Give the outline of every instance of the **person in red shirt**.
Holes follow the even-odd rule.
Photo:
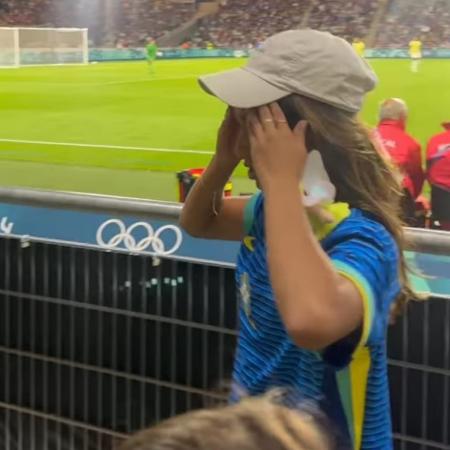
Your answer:
[[[450,232],[450,122],[446,122],[442,124],[445,131],[436,135],[430,139],[427,148],[427,178],[432,190],[431,198],[433,218],[439,222],[441,228]]]
[[[392,160],[400,170],[403,177],[402,182],[405,193],[403,208],[406,222],[410,225],[417,226],[416,213],[416,199],[420,196],[425,178],[425,176],[422,166],[421,145],[411,136],[406,131],[406,127],[408,116],[408,109],[406,104],[403,100],[396,98],[391,98],[384,101],[381,105],[379,113],[379,121],[378,130],[379,136],[385,149],[389,154]]]

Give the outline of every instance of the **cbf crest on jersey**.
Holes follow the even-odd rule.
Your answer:
[[[256,329],[255,323],[252,318],[251,307],[251,292],[250,279],[248,273],[242,273],[240,281],[240,293],[242,304],[243,309],[251,326]]]

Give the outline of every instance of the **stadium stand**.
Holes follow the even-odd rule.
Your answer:
[[[302,22],[303,15],[309,2],[305,0],[280,0],[276,2],[269,0],[228,0],[222,2],[220,10],[215,14],[203,19],[192,39],[193,44],[197,46],[204,46],[208,41],[219,47],[239,48],[256,45],[272,34],[292,28],[299,28]]]
[[[427,47],[450,47],[450,0],[424,0],[420,2],[412,2],[408,0],[280,0],[276,2],[269,0],[222,0],[218,11],[199,20],[198,24],[191,37],[192,46],[203,47],[210,43],[217,47],[243,48],[256,46],[268,36],[287,29],[307,26],[313,28],[330,31],[349,39],[367,37],[373,27],[377,32],[374,38],[375,46],[385,48],[407,47],[410,40],[419,37]],[[0,26],[89,27],[91,44],[98,46],[113,47],[139,46],[145,44],[149,37],[156,38],[179,27],[196,16],[198,2],[191,0],[128,0],[112,3],[59,0],[0,0]],[[378,26],[372,27],[375,20]]]
[[[126,45],[130,44],[137,45],[145,44],[149,37],[157,38],[165,33],[174,29],[194,17],[196,10],[196,5],[192,2],[178,2],[161,0],[150,2],[147,0],[126,0],[120,3],[120,13],[118,14],[117,29],[118,30],[116,44],[121,45]]]
[[[312,3],[304,0],[285,0],[274,3],[267,0],[256,2],[249,0],[228,0],[215,15],[204,19],[193,39],[194,45],[203,46],[207,42],[211,42],[220,47],[235,47],[254,46],[272,34],[291,28],[308,27],[332,32],[348,39],[356,37],[363,37],[367,34],[375,14],[384,0],[330,0],[315,2],[306,16],[306,12]]]
[[[24,0],[20,1],[14,0],[0,0],[0,26],[30,26],[43,23],[41,19],[42,11],[47,8],[47,6],[51,4],[51,0],[43,0],[39,2],[35,0]]]
[[[323,1],[316,1],[306,25],[312,28],[331,32],[350,40],[356,37],[362,38],[367,34],[375,14],[383,0],[327,0]]]
[[[196,5],[194,1],[140,0],[125,0],[117,3],[116,7],[102,9],[102,2],[76,2],[52,0],[0,0],[0,26],[36,26],[89,28],[90,36],[93,44],[110,47],[114,46],[125,47],[145,44],[149,37],[158,37],[167,32],[172,30],[192,18],[196,11]]]
[[[414,38],[420,38],[424,45],[430,47],[450,47],[450,0],[424,0],[420,2],[412,2],[408,0],[397,0],[392,2],[385,17],[380,26],[377,38],[375,43],[377,47],[394,48],[405,47],[410,40]]]

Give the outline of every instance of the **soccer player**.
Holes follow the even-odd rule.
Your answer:
[[[365,49],[366,47],[364,41],[360,40],[362,39],[355,38],[353,42],[352,46],[358,55],[363,58],[365,54]]]
[[[150,39],[146,47],[147,55],[147,61],[149,66],[149,70],[151,74],[154,74],[154,61],[156,60],[158,51],[158,47],[155,40],[154,39]]]
[[[382,140],[385,149],[389,154],[392,160],[400,170],[402,177],[402,184],[405,194],[403,204],[403,210],[406,222],[411,226],[416,226],[416,200],[421,193],[425,177],[422,165],[422,156],[421,145],[411,136],[406,131],[408,116],[408,109],[406,104],[402,99],[396,98],[391,98],[384,101],[380,106],[378,132]]]
[[[409,42],[409,53],[411,60],[411,69],[413,73],[417,73],[419,69],[420,62],[422,58],[422,42],[417,38],[416,38]]]
[[[245,68],[200,77],[200,86],[230,106],[219,132],[216,153],[207,169],[191,191],[182,211],[181,225],[189,234],[203,238],[237,240],[242,242],[236,268],[236,280],[241,302],[239,336],[233,375],[231,401],[236,402],[246,396],[258,395],[275,387],[285,388],[320,406],[343,436],[338,448],[389,450],[393,449],[387,375],[386,344],[387,328],[390,318],[399,311],[411,295],[403,252],[403,227],[397,213],[401,195],[395,175],[373,144],[369,131],[357,120],[365,95],[376,86],[376,76],[346,41],[330,34],[313,30],[291,30],[272,36],[250,58]],[[242,159],[249,170],[249,175],[262,190],[250,198],[222,198],[223,187]],[[336,194],[331,200],[316,203],[312,201],[326,187],[322,178],[314,181],[311,162],[319,152]],[[307,192],[301,187],[309,184]]]
[[[439,222],[442,229],[450,231],[450,122],[444,122],[443,125],[445,131],[436,135],[430,139],[427,148],[427,179],[431,186],[431,197],[433,216]]]

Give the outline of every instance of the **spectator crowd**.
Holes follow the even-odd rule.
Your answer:
[[[119,47],[144,45],[150,37],[158,37],[192,19],[196,12],[196,5],[195,1],[139,0],[126,0],[112,3],[108,7],[106,2],[98,0],[82,0],[78,1],[62,0],[0,0],[0,26],[29,26],[70,27],[89,28],[91,43],[98,46]]]
[[[249,0],[227,0],[222,2],[220,10],[212,16],[204,19],[193,38],[193,45],[204,46],[206,42],[212,42],[219,47],[240,48],[248,46],[252,47],[277,32],[293,28],[308,27],[321,30],[325,30],[349,39],[356,36],[364,36],[367,31],[380,4],[380,0],[328,0],[312,3],[306,0],[282,0],[275,2],[268,0],[253,1]]]
[[[116,27],[117,33],[112,35],[116,45],[122,46],[135,45],[141,45],[146,43],[150,37],[156,38],[176,28],[194,17],[196,10],[196,5],[192,2],[175,2],[162,0],[158,0],[150,2],[147,0],[125,0],[120,2],[119,11],[117,15]]]
[[[36,1],[38,0],[24,0],[20,1],[14,0],[0,0],[0,26],[34,26],[45,23],[45,20],[44,16],[47,11],[47,7],[51,5],[52,1],[48,0]]]
[[[419,2],[412,2],[409,0],[395,0],[391,5],[383,19],[378,31],[376,42],[376,47],[395,48],[405,46],[405,43],[415,37],[421,39],[426,46],[431,47],[450,47],[450,0],[423,0]]]
[[[307,0],[279,0],[275,3],[271,0],[223,0],[219,12],[203,19],[192,39],[193,44],[197,46],[204,46],[208,41],[219,47],[240,48],[251,46],[256,46],[270,35],[293,28],[299,28],[304,15],[305,9],[308,4]]]
[[[370,31],[377,13],[381,13],[379,25],[375,30],[375,43],[376,47],[391,48],[405,47],[412,38],[420,38],[426,46],[450,47],[450,0],[427,0],[412,2],[408,0],[327,0],[320,1],[300,0],[221,0],[217,12],[200,19],[190,38],[190,45],[201,47],[212,45],[219,47],[237,48],[254,47],[271,35],[287,29],[305,27],[329,31],[350,40],[354,38],[364,38]],[[112,47],[142,46],[150,37],[157,38],[194,18],[197,11],[198,2],[191,0],[126,0],[110,3],[97,0],[82,0],[75,2],[67,0],[0,0],[0,26],[89,27],[93,45]]]
[[[350,40],[356,37],[362,37],[366,35],[373,20],[375,14],[380,6],[381,0],[326,0],[324,1],[316,2],[312,10],[307,24],[310,28],[317,29],[324,31],[329,31],[335,34]]]

